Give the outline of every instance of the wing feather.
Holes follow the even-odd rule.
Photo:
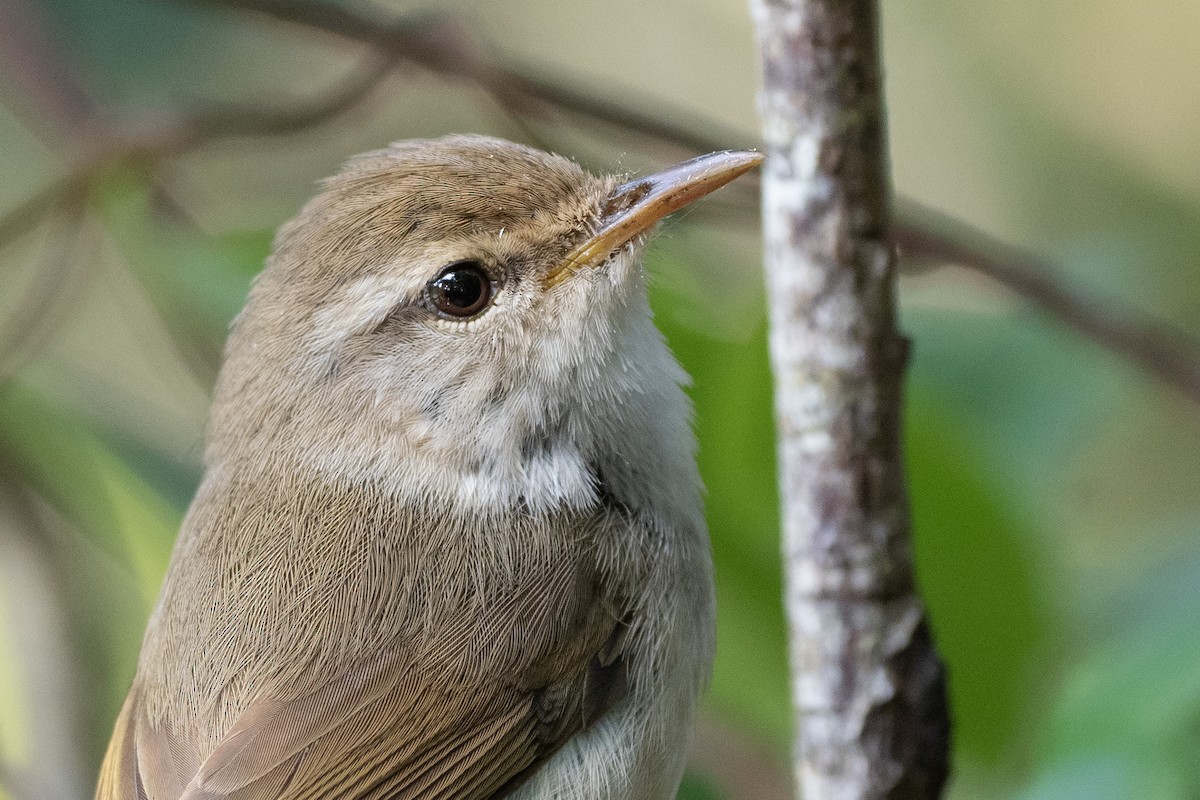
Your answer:
[[[162,797],[180,797],[188,782],[200,767],[200,757],[191,745],[181,737],[166,731],[152,732],[143,722],[142,716],[139,712],[134,739],[139,778],[146,796],[152,800]],[[142,765],[154,765],[143,769]]]
[[[591,607],[587,591],[564,602],[562,592],[548,591],[541,598],[507,597],[469,624],[453,619],[445,629],[455,634],[435,647],[406,648],[350,667],[309,694],[286,702],[263,696],[249,703],[207,758],[201,760],[184,734],[155,727],[142,710],[135,686],[118,721],[96,800],[144,800],[137,787],[144,784],[146,800],[486,800],[536,767],[598,715],[594,693],[597,663],[619,660],[611,651],[621,625],[607,608]],[[495,648],[511,653],[535,653],[533,660],[509,673],[495,670]],[[553,598],[565,608],[563,614],[547,610],[546,598]],[[605,707],[617,698],[605,696]]]

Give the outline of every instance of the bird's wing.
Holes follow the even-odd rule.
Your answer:
[[[514,787],[572,736],[602,714],[623,691],[623,665],[619,654],[624,628],[609,608],[600,607],[574,577],[491,607],[446,627],[432,643],[398,650],[355,664],[305,696],[284,702],[265,696],[250,703],[206,758],[196,758],[198,747],[185,733],[160,729],[147,717],[134,689],[119,719],[101,777],[96,800],[485,800]]]

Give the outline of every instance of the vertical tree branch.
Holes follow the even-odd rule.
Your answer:
[[[786,602],[790,632],[796,744],[796,777],[802,799],[938,797],[947,775],[949,729],[944,676],[914,584],[909,519],[901,451],[901,398],[906,342],[896,329],[894,255],[888,237],[890,200],[875,0],[750,0],[764,66],[760,108],[768,157],[763,175],[765,244],[783,507]]]

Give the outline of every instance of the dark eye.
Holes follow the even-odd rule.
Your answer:
[[[472,261],[462,261],[450,265],[428,284],[426,291],[429,303],[440,315],[456,318],[464,318],[473,316],[484,310],[490,301],[494,292],[493,281],[479,263]]]

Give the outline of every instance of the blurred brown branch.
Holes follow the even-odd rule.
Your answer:
[[[692,153],[748,146],[743,135],[674,107],[667,113],[654,114],[641,110],[653,104],[662,108],[660,99],[629,98],[619,102],[575,83],[546,76],[545,72],[496,57],[473,40],[468,29],[452,17],[442,15],[395,19],[384,17],[367,8],[344,3],[335,5],[304,0],[198,0],[206,4],[260,13],[275,19],[312,28],[375,47],[413,65],[476,84],[501,104],[527,116],[551,111],[564,112],[605,125],[624,138],[631,134]]]
[[[244,136],[276,136],[294,133],[329,122],[351,109],[367,97],[392,71],[399,59],[391,54],[385,53],[369,59],[357,72],[321,96],[287,107],[275,109],[264,109],[258,106],[224,105],[196,111],[189,116],[198,144],[221,138]]]
[[[626,143],[631,135],[649,145],[689,154],[746,145],[745,136],[678,108],[665,108],[658,98],[632,97],[625,91],[619,101],[570,80],[547,77],[543,71],[494,56],[460,23],[445,15],[394,18],[352,5],[278,0],[201,0],[204,4],[248,11],[364,44],[373,52],[353,74],[314,99],[279,106],[195,104],[148,119],[109,119],[92,105],[36,7],[27,0],[0,0],[0,80],[26,101],[24,111],[41,117],[38,127],[75,148],[74,165],[64,177],[0,218],[1,247],[86,191],[96,177],[124,167],[146,168],[225,138],[287,135],[326,123],[355,107],[398,66],[409,65],[479,86],[519,122],[563,114],[593,124],[588,130]],[[893,235],[905,259],[955,263],[989,276],[1049,315],[1200,403],[1200,348],[1164,326],[1121,310],[1104,308],[1083,298],[1055,278],[1053,265],[910,202],[901,202],[892,224]],[[730,191],[743,191],[737,208],[752,209],[754,185],[748,179]],[[25,44],[14,40],[21,31],[30,32]]]
[[[960,265],[988,276],[1050,316],[1073,329],[1099,346],[1128,360],[1200,404],[1200,344],[1162,325],[1103,307],[1078,294],[1054,277],[1056,268],[1037,256],[1002,242],[971,226],[933,209],[906,200],[901,208],[906,212],[893,227],[893,239],[904,256]]]
[[[92,263],[93,259],[77,258],[75,253],[85,226],[85,205],[83,196],[73,196],[61,205],[60,231],[49,244],[45,266],[36,273],[32,282],[10,316],[0,324],[0,385],[17,371],[52,335],[64,318],[71,301],[77,295],[78,281],[73,280],[76,274]]]
[[[9,95],[26,117],[35,120],[44,136],[59,140],[72,137],[79,127],[93,124],[98,111],[77,79],[74,68],[40,8],[30,0],[0,0],[0,70]]]

